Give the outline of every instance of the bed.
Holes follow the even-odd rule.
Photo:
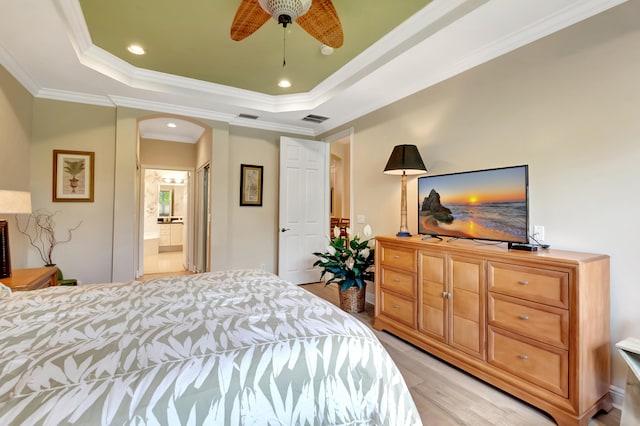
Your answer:
[[[421,425],[420,417],[399,370],[369,328],[331,304],[274,275],[263,271],[239,270],[139,281],[69,287],[55,287],[29,292],[16,292],[0,300],[0,425],[56,424],[243,425]]]

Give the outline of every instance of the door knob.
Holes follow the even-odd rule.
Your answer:
[[[285,232],[290,230],[290,228],[281,228],[281,232]]]

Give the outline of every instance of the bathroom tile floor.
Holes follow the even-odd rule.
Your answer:
[[[147,256],[144,257],[144,266],[143,270],[144,274],[153,274],[185,271],[183,251],[172,251],[170,252],[162,252],[155,255]]]

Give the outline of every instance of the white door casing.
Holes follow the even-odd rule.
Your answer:
[[[296,284],[319,282],[320,270],[312,266],[316,259],[313,253],[323,251],[328,243],[327,239],[329,223],[328,211],[329,191],[328,173],[329,163],[329,145],[323,142],[285,137],[281,137],[280,146],[279,246],[278,271],[280,277]]]

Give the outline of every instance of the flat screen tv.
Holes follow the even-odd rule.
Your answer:
[[[528,203],[528,165],[517,166],[422,177],[418,178],[418,233],[424,235],[519,243],[528,243],[529,214]]]

